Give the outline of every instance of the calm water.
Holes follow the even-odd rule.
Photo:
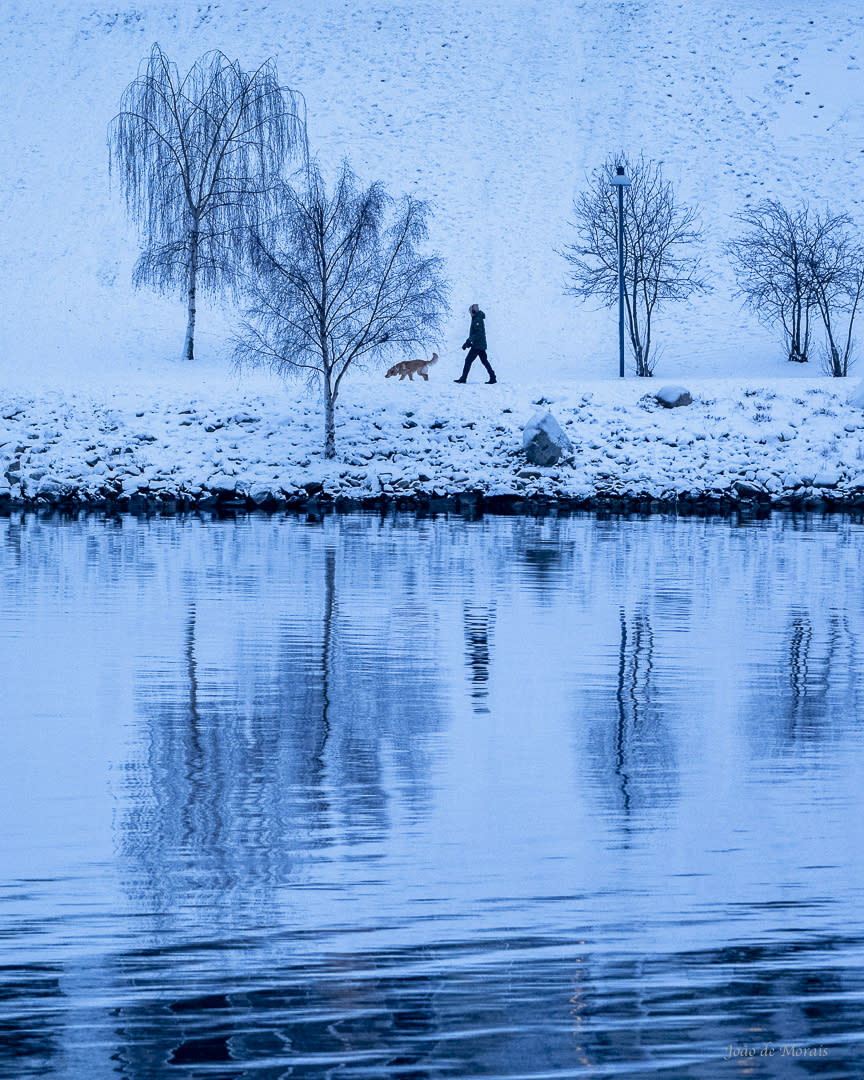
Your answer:
[[[844,518],[742,524],[693,520],[431,520],[340,517],[316,525],[288,519],[42,522],[33,516],[0,520],[0,1072],[2,1077],[114,1078],[483,1077],[864,1077],[864,661],[864,527]]]

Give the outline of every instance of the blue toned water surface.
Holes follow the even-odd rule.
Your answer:
[[[864,526],[846,517],[760,521],[674,519],[330,517],[316,524],[292,518],[40,519],[30,514],[0,519],[0,1076],[73,1080],[509,1077],[852,1077],[864,1075],[864,669]]]

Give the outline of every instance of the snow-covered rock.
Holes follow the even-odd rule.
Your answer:
[[[228,475],[224,473],[218,473],[211,476],[205,484],[213,494],[235,494],[237,487],[237,482],[236,477]]]
[[[258,507],[263,506],[277,499],[278,495],[273,491],[271,487],[263,485],[253,485],[249,492],[249,496],[253,503]]]
[[[67,490],[65,485],[57,479],[50,477],[46,477],[38,483],[35,493],[37,498],[44,499],[49,502],[59,501],[65,495]]]
[[[526,425],[523,431],[523,450],[530,463],[541,466],[556,464],[562,456],[572,453],[572,444],[550,411],[536,413]]]
[[[692,404],[692,397],[688,390],[681,386],[672,384],[661,387],[655,394],[655,399],[662,405],[667,408],[680,407]]]
[[[840,483],[841,477],[841,473],[835,469],[827,469],[821,471],[815,475],[812,482],[814,487],[823,488],[831,488],[835,487]]]

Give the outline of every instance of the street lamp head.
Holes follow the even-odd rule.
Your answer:
[[[611,179],[612,186],[627,187],[631,185],[631,181],[627,175],[623,165],[616,166],[616,174]]]

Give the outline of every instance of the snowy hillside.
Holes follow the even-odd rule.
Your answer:
[[[7,385],[41,381],[68,386],[91,377],[124,382],[139,373],[156,381],[177,375],[185,315],[181,303],[130,288],[136,241],[107,175],[106,128],[122,93],[155,40],[183,70],[204,51],[218,47],[247,66],[276,55],[282,81],[305,93],[312,145],[327,168],[347,154],[362,178],[382,177],[395,192],[412,191],[434,203],[433,242],[444,256],[453,285],[453,314],[438,352],[457,371],[470,301],[479,301],[487,314],[491,358],[504,381],[596,377],[617,373],[614,314],[589,310],[562,295],[564,264],[554,250],[567,242],[569,205],[586,172],[619,146],[661,159],[684,199],[701,203],[708,242],[704,254],[717,287],[711,296],[660,317],[658,377],[793,375],[777,344],[738,307],[721,251],[735,209],[762,196],[823,198],[864,221],[861,192],[864,179],[864,14],[841,0],[708,3],[508,0],[495,4],[441,0],[373,4],[365,0],[184,3],[138,0],[122,9],[94,6],[94,1],[5,0],[0,15],[4,55],[0,75],[5,117],[0,136],[2,358],[0,376]],[[196,379],[225,369],[229,318],[202,309]]]

